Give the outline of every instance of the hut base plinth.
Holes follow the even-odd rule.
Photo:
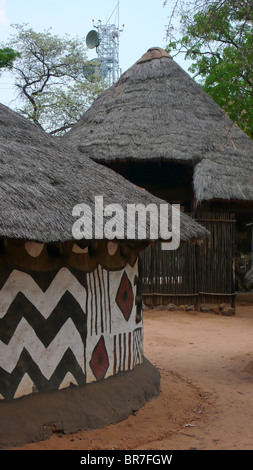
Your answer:
[[[80,387],[74,386],[57,391],[46,393],[36,393],[13,400],[5,400],[0,403],[1,422],[0,427],[0,448],[11,448],[24,445],[30,442],[36,442],[48,439],[53,432],[61,432],[67,434],[73,433],[79,430],[89,430],[104,427],[126,419],[134,410],[138,410],[147,402],[160,394],[160,373],[145,357],[143,363],[136,366],[134,370],[120,373],[99,382],[88,384]]]

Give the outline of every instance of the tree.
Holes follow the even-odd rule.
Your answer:
[[[9,47],[3,47],[5,48],[0,48],[0,69],[11,69],[13,66],[14,61],[18,56],[19,58],[19,54]]]
[[[104,90],[105,86],[99,75],[93,61],[87,61],[86,51],[84,47],[84,41],[77,38],[73,40],[66,35],[63,39],[51,34],[50,29],[41,33],[37,33],[24,25],[15,25],[18,34],[11,36],[8,46],[16,49],[20,54],[13,65],[12,72],[15,77],[15,85],[18,90],[18,95],[23,105],[16,110],[51,134],[60,135],[70,128],[80,117],[91,104],[96,97]]]
[[[243,130],[253,137],[253,27],[252,23],[253,17],[253,5],[252,0],[197,0],[193,3],[176,0],[168,27],[168,34],[169,42],[167,50],[173,55],[184,52],[185,58],[192,59],[192,64],[189,68],[190,72],[194,74],[194,78],[198,78],[204,90],[213,97],[213,98]],[[173,26],[173,20],[179,12],[180,18],[180,35],[178,39],[178,33]]]

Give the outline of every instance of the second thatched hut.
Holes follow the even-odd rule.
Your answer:
[[[103,93],[70,131],[63,137],[64,141],[95,161],[116,171],[127,179],[172,203],[180,203],[182,209],[198,220],[211,231],[211,238],[200,248],[186,246],[174,253],[161,253],[158,246],[148,249],[144,255],[144,293],[147,303],[173,302],[179,304],[193,303],[199,306],[211,303],[231,303],[234,307],[236,291],[240,289],[246,265],[250,260],[253,204],[253,142],[202,89],[163,49],[154,47],[150,49],[130,68],[120,77],[119,81]]]

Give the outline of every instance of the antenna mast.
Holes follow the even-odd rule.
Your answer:
[[[120,34],[123,30],[119,30],[119,0],[116,6],[108,19],[104,25],[99,19],[97,26],[93,25],[97,29],[98,39],[95,45],[97,53],[99,66],[99,71],[101,75],[103,80],[107,82],[108,86],[110,86],[118,80],[120,75],[119,58],[119,38]],[[88,39],[90,32],[86,38],[87,47],[92,48],[90,44]],[[114,22],[110,22],[114,14],[115,16]]]

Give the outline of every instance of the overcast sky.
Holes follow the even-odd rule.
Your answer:
[[[0,43],[7,41],[11,34],[15,32],[11,26],[13,24],[26,24],[37,32],[41,32],[51,27],[51,33],[62,36],[66,33],[71,37],[85,38],[88,33],[93,27],[92,19],[96,25],[99,19],[103,24],[110,18],[110,24],[117,21],[116,13],[118,0],[44,0],[39,2],[35,0],[0,0]],[[124,23],[123,31],[120,36],[120,44],[119,57],[120,67],[123,72],[136,62],[151,46],[166,47],[166,24],[175,1],[168,0],[166,8],[163,6],[164,0],[119,0],[119,23],[120,29]],[[14,96],[12,81],[7,73],[0,76],[0,102],[11,107],[16,106],[12,102]],[[190,64],[177,56],[176,61],[186,70]],[[95,50],[88,50],[88,60],[96,57]]]

